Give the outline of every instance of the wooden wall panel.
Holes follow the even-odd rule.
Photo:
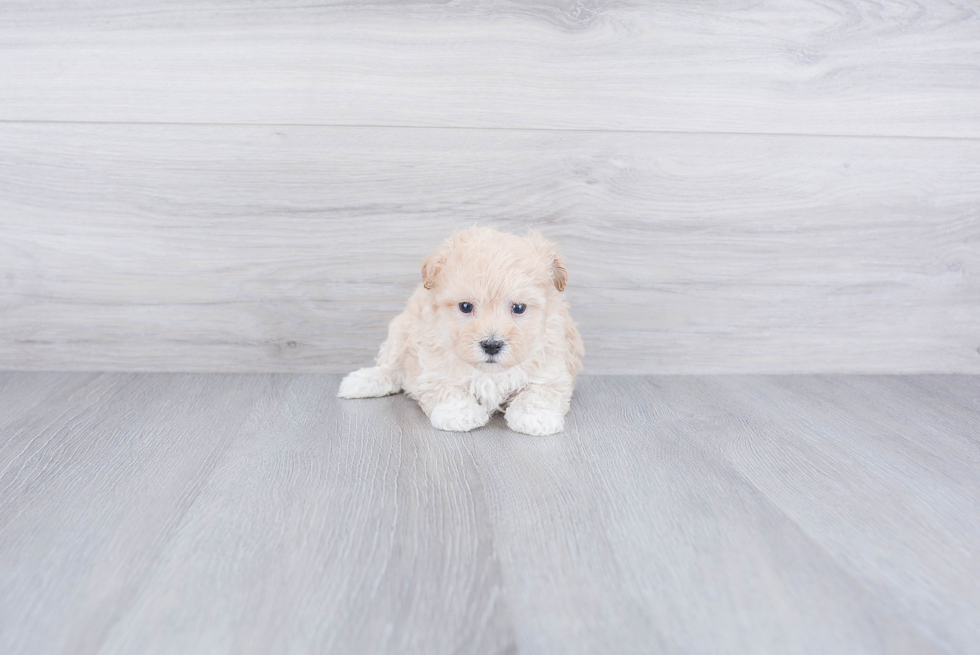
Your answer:
[[[980,140],[497,130],[224,126],[5,124],[0,127],[0,369],[239,370],[343,371],[369,362],[391,319],[417,283],[419,258],[452,230],[478,222],[517,231],[537,226],[560,244],[571,264],[570,300],[586,341],[589,372],[980,372]]]
[[[714,132],[980,137],[980,23],[976,1],[740,1],[555,0],[470,2],[295,2],[284,0],[133,0],[122,3],[40,0],[7,0],[0,15],[0,120],[435,126]]]

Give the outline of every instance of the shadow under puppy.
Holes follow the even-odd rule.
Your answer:
[[[561,293],[567,282],[567,269],[555,246],[535,231],[525,238],[487,228],[473,228],[454,234],[422,261],[422,282],[408,302],[405,310],[390,323],[388,337],[381,347],[374,367],[360,369],[343,378],[338,395],[343,398],[378,397],[403,391],[418,401],[436,429],[464,432],[485,425],[493,412],[505,410],[506,423],[512,430],[532,435],[549,435],[561,431],[573,392],[575,375],[581,368],[583,345]]]

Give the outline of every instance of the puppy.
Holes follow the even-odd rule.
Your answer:
[[[422,282],[408,302],[406,309],[390,323],[388,337],[381,347],[374,367],[360,369],[343,378],[338,395],[343,398],[378,397],[403,391],[417,400],[435,428],[448,431],[468,431],[486,424],[493,412],[505,410],[506,423],[512,430],[531,435],[549,435],[561,431],[583,355],[583,343],[560,292],[565,288],[568,271],[554,245],[535,232],[524,238],[486,228],[473,228],[454,234],[422,261]]]

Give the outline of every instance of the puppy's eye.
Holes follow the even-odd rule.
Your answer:
[[[521,314],[525,312],[526,308],[526,304],[513,304],[512,309],[513,313],[517,314]]]
[[[467,314],[472,312],[474,308],[473,304],[468,302],[462,302],[458,304],[460,311]]]

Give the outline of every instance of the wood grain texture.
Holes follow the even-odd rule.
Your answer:
[[[976,1],[790,1],[749,3],[733,0],[709,3],[584,0],[495,1],[482,3],[350,2],[297,3],[285,0],[136,1],[123,3],[16,0],[5,2],[0,21],[0,120],[108,121],[498,127],[980,137],[980,23]]]
[[[250,412],[275,399],[265,390],[274,379],[253,377],[175,378],[122,375],[5,374],[2,379],[3,409],[0,416],[0,543],[3,593],[0,602],[0,642],[5,653],[94,653],[138,596],[162,554],[229,442],[248,431]]]
[[[500,419],[465,435],[434,431],[416,405],[403,396],[363,401],[336,400],[338,377],[306,375],[0,374],[0,414],[0,643],[5,653],[407,653],[595,653],[614,647],[619,653],[971,653],[980,641],[980,569],[974,556],[980,507],[980,377],[583,377],[564,434],[536,439],[507,431]]]
[[[519,232],[536,226],[556,241],[570,261],[569,299],[586,341],[586,370],[596,373],[741,372],[980,372],[980,141],[739,135],[639,134],[573,132],[217,126],[0,125],[0,369],[300,371],[344,372],[368,363],[418,279],[420,258],[453,230],[480,222]]]

